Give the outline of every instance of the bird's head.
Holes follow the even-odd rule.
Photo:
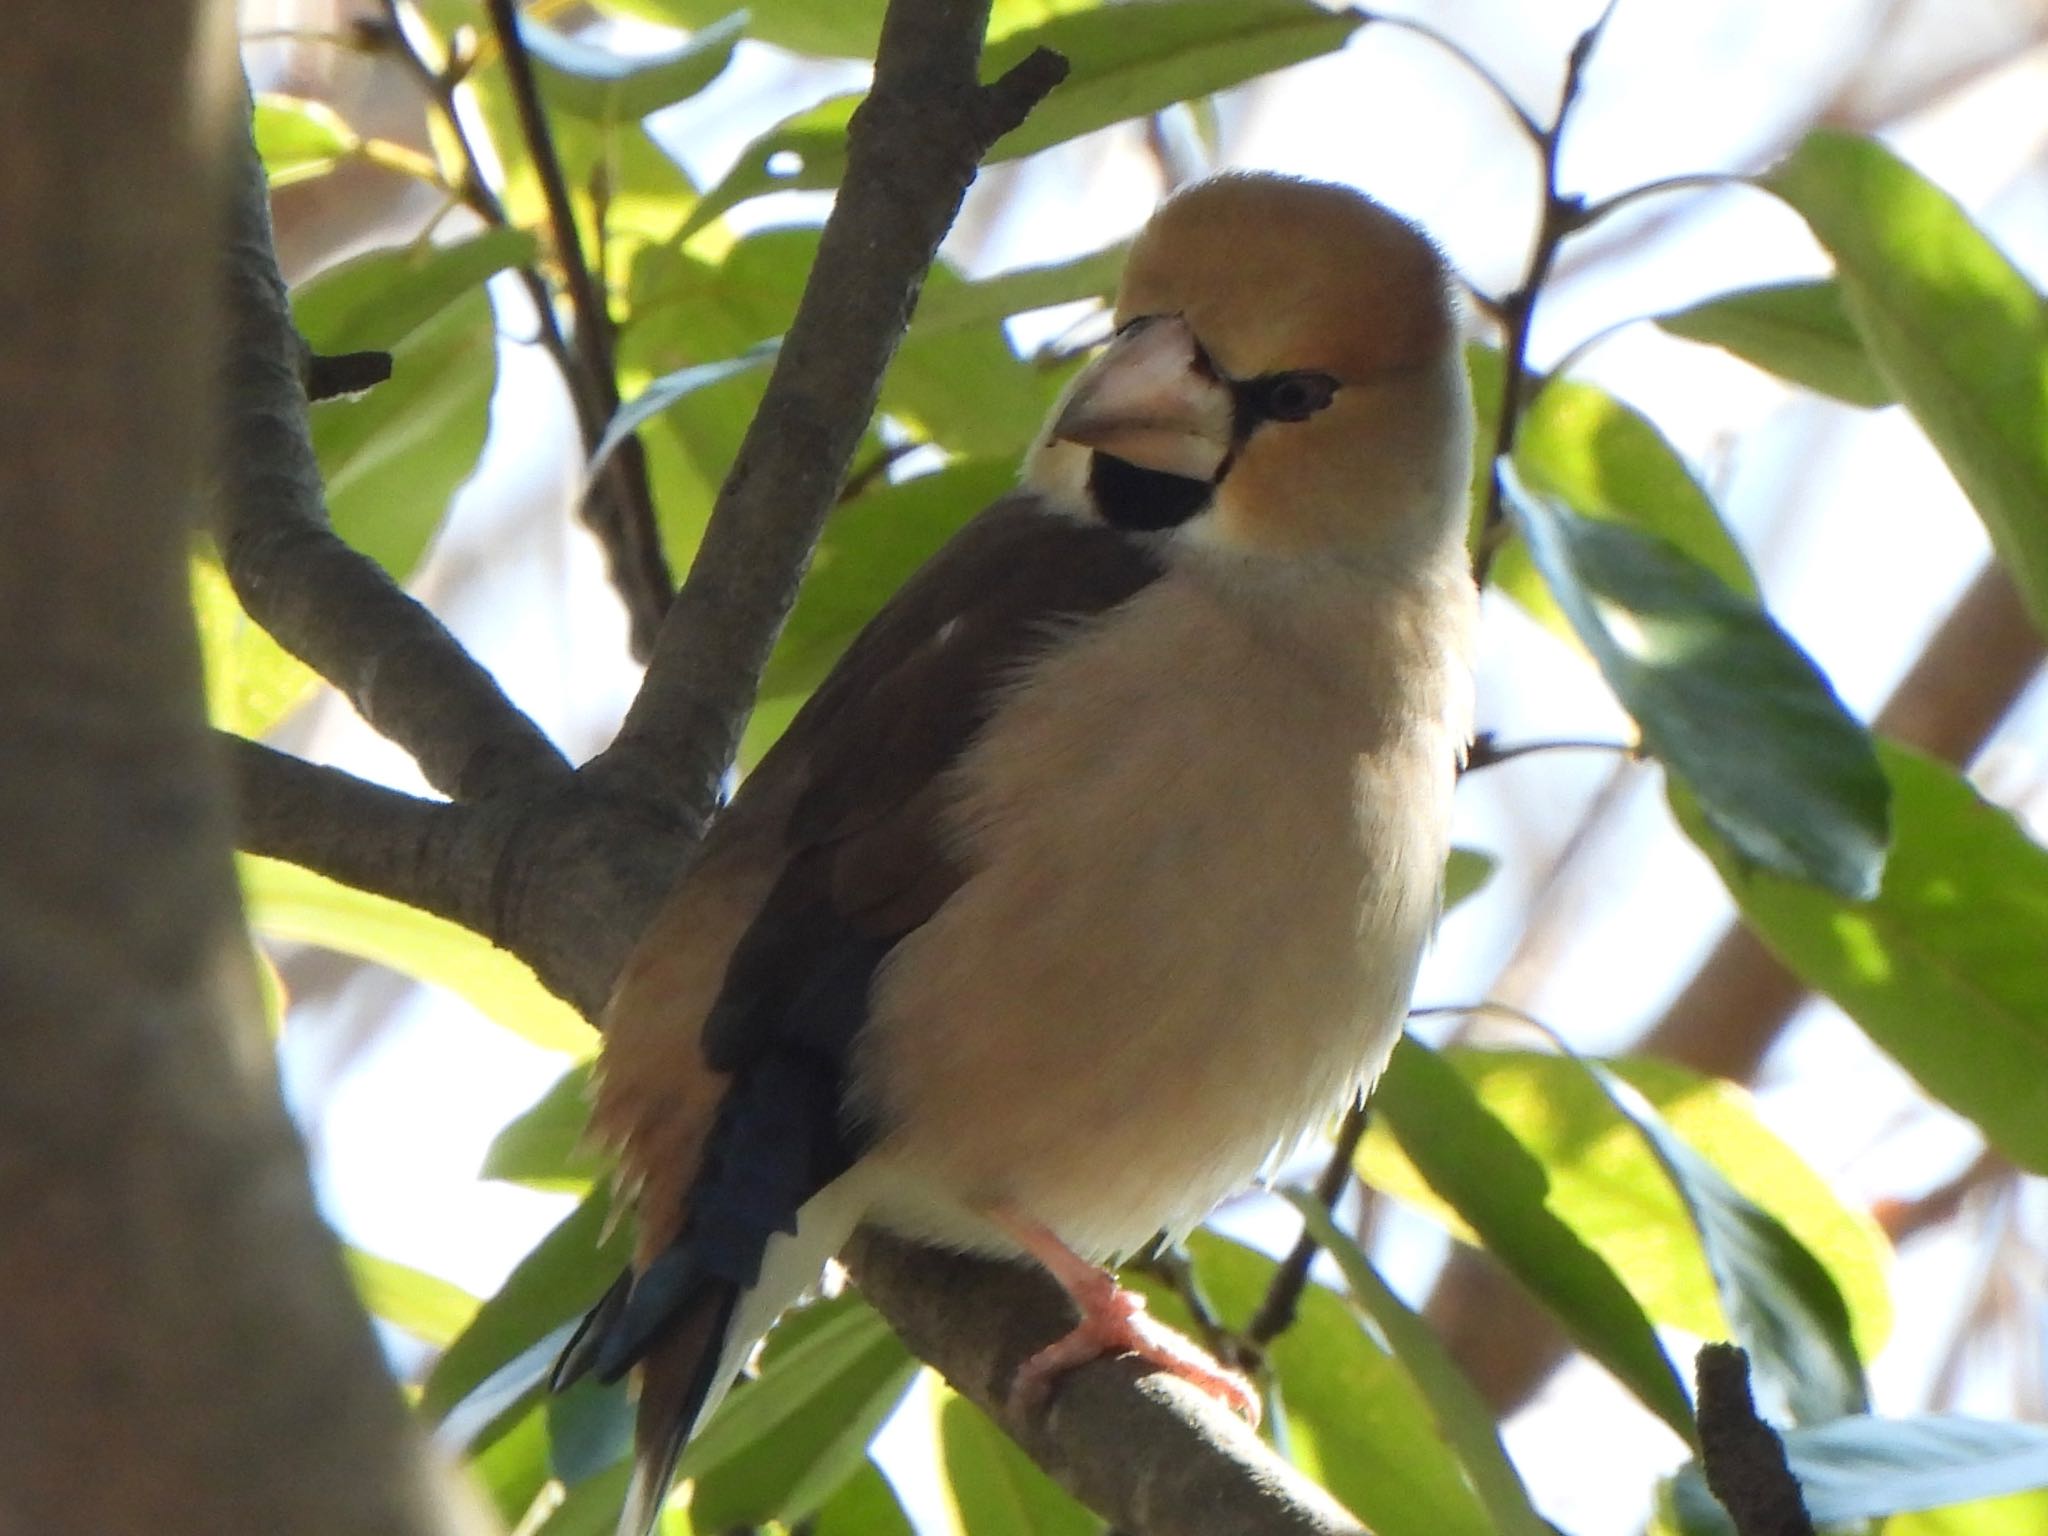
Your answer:
[[[1413,226],[1352,189],[1270,175],[1233,173],[1198,183],[1165,203],[1135,241],[1117,300],[1115,337],[1064,395],[1026,471],[1038,488],[1122,527],[1183,530],[1191,537],[1251,552],[1387,554],[1444,550],[1461,533],[1472,427],[1449,274],[1437,249]]]

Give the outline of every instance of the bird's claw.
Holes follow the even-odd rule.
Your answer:
[[[1028,1415],[1042,1408],[1058,1378],[1078,1366],[1106,1356],[1133,1355],[1205,1392],[1256,1428],[1262,1417],[1260,1399],[1247,1378],[1220,1365],[1191,1341],[1148,1315],[1143,1297],[1121,1288],[1105,1273],[1100,1293],[1074,1298],[1082,1313],[1081,1321],[1065,1335],[1033,1354],[1018,1368],[1011,1390],[1012,1409]]]

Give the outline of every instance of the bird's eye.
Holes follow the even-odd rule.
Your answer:
[[[1257,381],[1257,413],[1268,419],[1291,422],[1302,421],[1322,410],[1330,404],[1339,385],[1337,380],[1324,373],[1308,371],[1269,375]]]

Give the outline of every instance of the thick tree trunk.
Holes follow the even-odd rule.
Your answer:
[[[162,0],[150,5],[15,0],[0,56],[0,1135],[0,1532],[419,1532],[447,1528],[445,1501],[311,1201],[303,1154],[282,1109],[233,884],[222,766],[206,731],[185,569],[215,410],[221,147],[240,99],[227,6]]]

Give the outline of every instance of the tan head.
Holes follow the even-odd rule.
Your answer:
[[[1351,189],[1269,175],[1225,175],[1197,184],[1165,203],[1135,241],[1117,302],[1118,337],[1076,382],[1048,429],[1049,447],[1032,473],[1080,475],[1069,445],[1093,452],[1086,471],[1090,499],[1097,514],[1133,526],[1183,526],[1192,537],[1245,549],[1295,553],[1438,548],[1460,528],[1472,433],[1449,277],[1438,251],[1416,228]]]

